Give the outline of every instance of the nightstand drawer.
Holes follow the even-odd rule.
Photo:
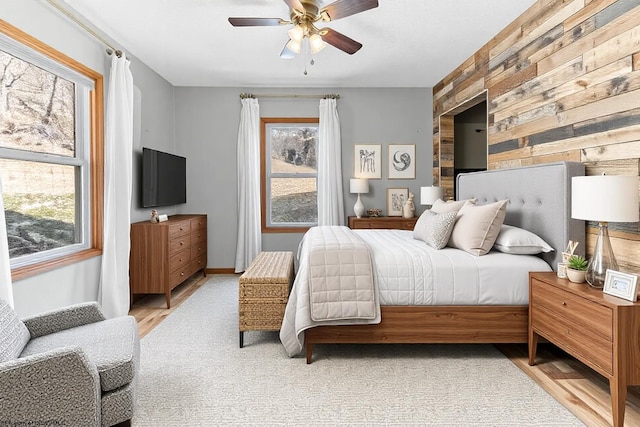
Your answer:
[[[563,349],[586,363],[599,367],[610,374],[612,373],[613,347],[613,342],[591,332],[586,325],[577,325],[563,316],[559,316],[557,311],[548,311],[538,305],[539,301],[536,299],[536,305],[532,306],[532,326],[537,332],[546,337]]]
[[[533,307],[542,309],[548,313],[554,318],[573,325],[577,328],[587,331],[592,335],[596,335],[609,342],[613,342],[613,314],[610,308],[554,287],[546,285],[536,280],[532,280],[531,287],[531,303]]]

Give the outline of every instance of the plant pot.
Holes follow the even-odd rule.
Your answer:
[[[585,277],[586,271],[582,270],[577,270],[569,268],[567,268],[567,278],[572,282],[577,283],[581,283],[585,282]]]

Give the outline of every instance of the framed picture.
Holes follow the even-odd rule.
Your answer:
[[[408,197],[408,188],[387,188],[387,216],[402,216],[403,206]]]
[[[607,270],[606,273],[603,292],[607,294],[625,299],[630,301],[635,302],[637,298],[637,275],[629,274],[613,270]]]
[[[388,179],[415,179],[415,145],[394,145],[388,145]]]
[[[381,179],[381,145],[354,145],[354,178]]]

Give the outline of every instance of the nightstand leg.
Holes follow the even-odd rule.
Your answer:
[[[528,363],[531,367],[535,364],[535,360],[537,349],[538,339],[539,335],[530,328],[529,330],[528,345],[528,356],[529,358]]]
[[[610,378],[610,387],[612,403],[613,421],[613,427],[624,427],[624,419],[626,402],[627,392],[627,385],[626,383],[615,378]]]

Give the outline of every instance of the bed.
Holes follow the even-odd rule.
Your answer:
[[[301,258],[298,272],[283,321],[280,337],[290,357],[297,354],[306,346],[306,362],[311,364],[314,344],[362,343],[527,343],[528,310],[527,271],[554,270],[561,259],[561,253],[569,240],[584,242],[584,222],[570,219],[570,177],[584,175],[584,165],[573,162],[562,162],[535,166],[461,174],[457,178],[457,200],[476,199],[479,206],[509,198],[504,223],[534,232],[556,250],[536,256],[509,255],[491,252],[487,255],[472,257],[475,270],[467,271],[457,265],[458,261],[471,256],[458,249],[447,248],[425,254],[432,265],[451,264],[458,283],[466,278],[478,282],[475,290],[458,292],[454,298],[447,286],[441,284],[446,274],[434,273],[433,291],[419,293],[419,298],[404,298],[402,293],[389,293],[386,285],[379,288],[383,268],[394,270],[393,262],[376,260],[377,247],[409,251],[415,268],[421,268],[425,260],[415,255],[426,245],[412,238],[412,231],[392,230],[357,230],[357,242],[364,241],[373,255],[376,299],[378,311],[360,320],[316,322],[309,320],[309,298],[302,284],[298,286],[308,274],[305,259]],[[487,266],[497,264],[508,266],[523,263],[519,273],[486,274]],[[515,291],[508,277],[518,275],[520,283]]]

